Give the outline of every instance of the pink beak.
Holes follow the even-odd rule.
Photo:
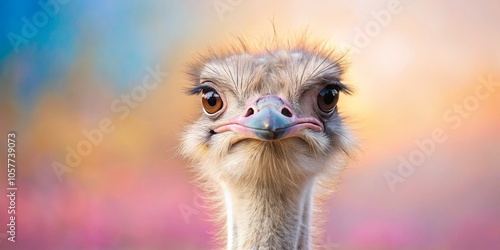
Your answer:
[[[290,106],[285,103],[280,97],[273,95],[266,95],[258,98],[248,106],[243,114],[228,122],[223,124],[214,130],[215,133],[220,133],[228,131],[232,131],[246,136],[250,138],[265,140],[278,140],[293,136],[303,129],[310,129],[318,132],[322,132],[324,128],[322,123],[315,118],[309,117],[298,117]]]

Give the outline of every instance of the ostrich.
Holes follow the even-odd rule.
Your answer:
[[[183,135],[180,153],[190,160],[203,186],[210,194],[209,199],[218,212],[216,218],[222,226],[217,237],[226,242],[227,249],[315,249],[321,233],[319,213],[313,211],[339,181],[339,176],[355,145],[353,137],[344,122],[337,105],[341,93],[351,94],[351,88],[342,82],[342,75],[346,68],[341,56],[337,55],[323,43],[309,43],[306,38],[293,43],[275,41],[252,46],[242,39],[220,51],[211,50],[207,55],[201,56],[190,68],[193,86],[189,88],[188,94],[201,96],[202,115],[193,124],[189,125]]]

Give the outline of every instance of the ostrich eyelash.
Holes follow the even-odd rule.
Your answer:
[[[206,85],[200,85],[193,88],[188,89],[186,92],[188,95],[197,95],[203,92],[214,91],[214,88],[211,87]]]
[[[337,87],[338,90],[344,93],[349,95],[350,94],[354,91],[353,90],[339,81],[335,80],[337,81],[333,81],[329,83],[332,84]]]
[[[337,90],[348,95],[352,94],[353,92],[353,90],[349,87],[338,80],[334,79],[336,80],[331,80],[323,81],[323,85],[325,86],[327,85],[331,85],[335,86]]]

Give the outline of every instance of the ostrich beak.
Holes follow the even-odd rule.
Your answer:
[[[319,132],[323,131],[323,124],[315,118],[311,117],[299,117],[288,104],[283,101],[280,97],[273,95],[267,95],[258,98],[249,105],[245,110],[243,114],[228,122],[221,125],[214,130],[215,134],[228,131],[232,131],[241,134],[246,137],[268,141],[283,139],[289,137],[296,136],[298,132],[304,129],[310,129]]]

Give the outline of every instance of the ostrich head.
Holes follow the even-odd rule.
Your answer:
[[[228,249],[308,249],[312,246],[311,237],[313,194],[322,193],[324,184],[335,181],[353,144],[350,134],[339,112],[338,102],[341,95],[351,93],[350,88],[342,82],[343,64],[340,58],[324,46],[310,45],[303,41],[294,45],[251,48],[240,40],[238,46],[222,53],[212,52],[192,66],[191,74],[194,85],[189,90],[189,94],[200,95],[202,112],[198,120],[188,127],[183,136],[182,153],[192,160],[196,171],[207,186],[223,204],[219,209],[226,222],[224,228]]]

